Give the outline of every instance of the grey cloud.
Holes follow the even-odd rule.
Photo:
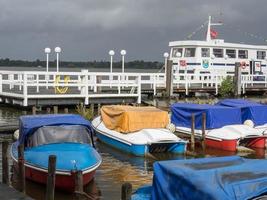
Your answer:
[[[62,60],[104,60],[108,59],[107,53],[109,49],[116,49],[116,57],[119,61],[118,51],[124,47],[127,51],[127,59],[161,60],[163,51],[168,50],[168,42],[172,40],[181,40],[207,20],[209,14],[214,15],[216,19],[221,19],[227,24],[223,27],[218,27],[220,34],[226,41],[237,42],[241,42],[264,43],[257,38],[249,37],[243,33],[246,31],[258,35],[266,36],[267,29],[265,23],[266,0],[165,0],[53,0],[0,0],[0,57],[8,57],[16,59],[29,59],[33,60],[38,58],[43,59],[43,48],[47,46],[53,47],[57,45],[63,46]],[[205,30],[203,30],[193,38],[196,39],[204,39]]]

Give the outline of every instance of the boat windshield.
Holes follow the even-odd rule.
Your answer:
[[[45,144],[58,143],[67,142],[84,143],[88,143],[92,145],[92,142],[90,138],[90,134],[89,130],[85,127],[81,125],[64,125],[60,126],[45,126],[41,127],[38,129],[28,138],[27,143],[27,147],[33,147]]]

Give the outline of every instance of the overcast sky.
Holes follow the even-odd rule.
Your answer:
[[[230,42],[238,42],[267,45],[264,40],[267,35],[267,25],[266,20],[267,4],[267,0],[0,0],[0,58],[23,59],[35,60],[40,59],[45,60],[43,50],[46,46],[53,48],[58,45],[63,49],[61,57],[64,60],[82,61],[103,60],[109,60],[108,51],[113,48],[116,53],[115,59],[120,61],[119,52],[122,49],[127,49],[127,55],[126,60],[162,60],[162,55],[164,51],[169,51],[168,42],[175,40],[183,40],[205,22],[208,18],[209,14],[214,16],[216,20],[220,20],[224,22],[225,26],[221,27],[216,27],[219,32],[219,36]],[[196,34],[192,39],[204,39],[206,29]],[[54,54],[50,56],[54,59]]]

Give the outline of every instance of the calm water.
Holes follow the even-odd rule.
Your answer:
[[[109,147],[104,144],[99,142],[96,139],[96,146],[102,157],[103,161],[101,167],[97,170],[94,181],[87,185],[84,189],[88,195],[94,199],[99,199],[116,200],[120,199],[120,190],[123,183],[127,181],[132,183],[134,189],[145,184],[151,184],[153,173],[153,163],[158,160],[181,159],[189,159],[193,156],[174,155],[168,154],[155,154],[148,158],[135,157],[121,152]],[[15,108],[11,108],[1,105],[0,108],[0,125],[11,124],[18,124],[18,117],[22,114],[22,110]],[[27,180],[26,185],[27,194],[35,199],[44,199],[45,195],[45,186],[28,181]],[[207,149],[203,152],[201,149],[197,149],[198,153],[196,157],[219,156],[233,155],[233,153],[225,152],[212,149]],[[267,153],[263,150],[258,150],[253,154],[240,154],[243,156],[255,158],[265,158]],[[73,195],[57,191],[56,194],[56,199],[63,200],[73,199]],[[13,180],[13,185],[16,185],[16,178],[14,173]]]

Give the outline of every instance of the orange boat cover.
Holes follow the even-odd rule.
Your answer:
[[[101,111],[101,116],[104,123],[107,128],[113,130],[123,133],[127,133],[134,132],[147,128],[165,128],[169,122],[168,113],[154,107],[136,107],[130,106],[114,105],[109,106],[102,106]]]

